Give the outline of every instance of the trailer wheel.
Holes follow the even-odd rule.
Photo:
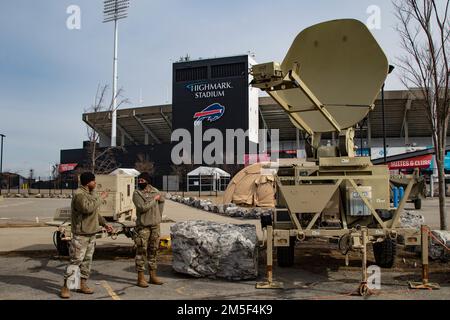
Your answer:
[[[54,234],[53,238],[54,244],[57,250],[59,256],[69,256],[69,245],[70,245],[69,241],[61,239],[61,232],[59,231],[55,231]]]
[[[294,265],[294,261],[295,241],[295,237],[291,237],[290,240],[290,246],[288,247],[277,247],[277,265],[280,267],[290,267]]]
[[[423,199],[419,198],[415,200],[414,201],[414,206],[416,210],[420,210],[422,207],[422,200]]]
[[[396,241],[386,238],[384,241],[380,242],[373,243],[373,251],[376,263],[379,267],[386,268],[392,268],[394,264],[396,256],[396,249],[397,245]]]

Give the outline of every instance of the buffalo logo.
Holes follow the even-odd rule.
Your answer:
[[[225,111],[225,107],[218,103],[214,103],[209,106],[201,111],[194,114],[194,120],[195,118],[194,125],[196,126],[200,125],[204,120],[211,122],[213,122],[221,118],[223,115]]]

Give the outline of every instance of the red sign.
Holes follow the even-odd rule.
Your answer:
[[[78,164],[76,163],[72,163],[70,164],[60,164],[58,167],[58,169],[59,173],[63,173],[65,172],[74,170],[75,168]]]
[[[244,156],[244,160],[245,166],[248,166],[250,164],[258,163],[259,162],[270,162],[270,155],[266,153],[267,154],[245,154]]]
[[[432,159],[432,155],[423,155],[425,156],[421,156],[402,160],[392,162],[388,163],[389,168],[390,170],[401,169],[411,169],[416,168],[425,169],[430,167]]]

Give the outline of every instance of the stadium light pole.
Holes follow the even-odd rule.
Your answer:
[[[111,140],[111,146],[116,148],[117,116],[117,84],[118,80],[117,67],[118,35],[118,20],[126,18],[128,16],[129,0],[104,0],[104,18],[103,23],[114,21],[114,48],[113,71],[113,85],[112,108],[112,117]]]

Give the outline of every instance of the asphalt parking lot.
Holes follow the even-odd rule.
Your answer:
[[[259,278],[246,281],[233,282],[220,279],[199,279],[177,273],[172,269],[170,252],[161,252],[159,264],[159,274],[166,283],[162,286],[151,286],[145,289],[135,286],[136,276],[132,241],[120,236],[118,240],[99,240],[94,259],[91,278],[89,283],[95,290],[94,295],[84,295],[74,292],[71,298],[75,300],[125,300],[186,299],[205,300],[209,299],[224,300],[257,299],[276,300],[310,299],[314,300],[355,299],[393,300],[402,299],[421,300],[450,299],[450,262],[431,261],[430,281],[438,283],[442,289],[435,291],[415,291],[408,288],[408,281],[420,281],[421,270],[419,255],[401,250],[394,269],[381,269],[381,289],[374,291],[370,297],[364,298],[354,295],[361,279],[360,258],[357,253],[352,254],[349,267],[345,267],[344,258],[331,243],[303,243],[297,246],[295,265],[291,268],[274,267],[274,280],[283,282],[284,289],[256,289],[254,284],[265,280],[264,250],[260,251]],[[58,300],[63,274],[68,258],[58,257],[52,243],[51,237],[53,229],[49,227],[19,228],[2,227],[0,231],[0,300],[20,299],[43,300]],[[162,234],[169,232],[170,225],[178,221],[203,219],[227,223],[251,223],[258,225],[258,220],[244,220],[220,216],[169,201],[164,213],[174,222],[164,224]],[[48,210],[53,210],[52,206],[61,205],[53,199],[34,199],[34,201],[44,201],[41,206],[27,201],[32,199],[5,199],[0,208],[0,217],[13,217],[14,210],[19,210],[31,217],[36,215],[36,211],[46,206]],[[422,211],[427,221],[436,221],[435,200],[426,200]],[[368,261],[372,264],[374,260],[370,249]],[[13,203],[22,203],[15,207]]]
[[[70,199],[56,199],[47,198],[43,199],[35,198],[4,198],[0,203],[0,227],[11,225],[36,223],[37,220],[40,223],[52,220],[56,210],[58,208],[70,206]]]
[[[283,282],[284,289],[256,289],[254,284],[265,279],[263,258],[258,269],[260,273],[258,278],[253,280],[234,282],[218,279],[199,279],[174,272],[171,266],[171,256],[164,253],[160,255],[158,272],[165,284],[161,286],[152,285],[148,288],[140,288],[135,285],[136,279],[133,254],[129,248],[123,247],[118,250],[98,249],[95,256],[89,285],[96,290],[93,295],[84,295],[80,293],[72,292],[72,299],[79,300],[93,299],[98,300],[209,300],[285,300],[300,299],[323,300],[371,299],[376,300],[429,300],[450,299],[450,268],[441,263],[437,263],[432,267],[430,281],[440,283],[441,289],[434,291],[409,290],[407,281],[420,281],[420,266],[414,267],[415,257],[401,258],[399,264],[392,270],[381,269],[381,289],[373,292],[370,297],[364,298],[355,294],[360,281],[359,257],[355,256],[350,260],[350,267],[345,267],[343,258],[330,253],[328,249],[311,248],[307,249],[299,248],[295,265],[291,268],[274,268],[274,279]],[[0,299],[5,300],[15,299],[48,300],[59,300],[59,291],[62,284],[62,277],[68,258],[59,258],[51,252],[28,252],[16,254],[0,254]]]

